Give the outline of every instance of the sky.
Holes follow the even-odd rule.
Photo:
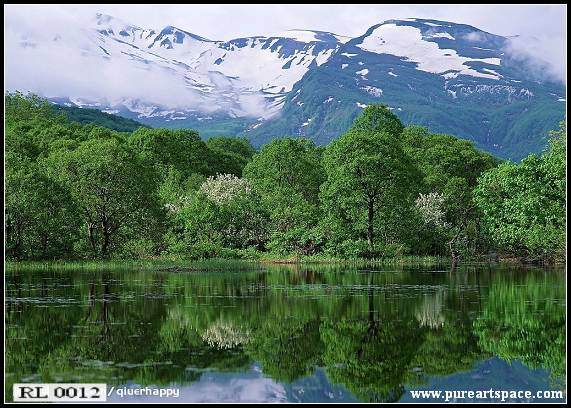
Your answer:
[[[266,35],[285,30],[301,28],[328,31],[353,37],[363,34],[367,28],[384,20],[395,18],[432,18],[468,24],[492,33],[502,35],[511,35],[526,34],[538,37],[548,36],[557,39],[564,39],[566,31],[566,5],[372,5],[368,4],[344,5],[337,4],[293,5],[230,4],[222,5],[130,5],[103,4],[93,5],[9,6],[7,7],[25,7],[27,12],[31,12],[35,9],[45,15],[46,11],[58,9],[66,10],[79,16],[89,16],[99,12],[112,15],[139,26],[155,28],[173,25],[214,40],[227,40],[243,36]]]

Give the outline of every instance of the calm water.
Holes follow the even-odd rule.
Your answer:
[[[196,272],[108,271],[99,272],[61,271],[7,272],[6,349],[6,396],[10,401],[13,382],[64,382],[107,383],[109,388],[174,387],[180,390],[180,397],[170,401],[310,401],[413,401],[410,390],[565,390],[565,275],[564,271],[507,267],[464,267],[452,273],[441,267],[404,268],[380,267],[372,270],[347,267],[252,267],[252,271]],[[156,397],[122,397],[113,392],[109,401],[157,401]]]

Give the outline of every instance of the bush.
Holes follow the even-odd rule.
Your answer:
[[[349,240],[342,241],[337,250],[339,256],[346,258],[351,258],[368,257],[370,253],[369,248],[368,242],[365,240]]]
[[[132,239],[123,244],[117,256],[121,258],[134,259],[141,259],[150,258],[157,255],[156,244],[152,240],[146,239]]]

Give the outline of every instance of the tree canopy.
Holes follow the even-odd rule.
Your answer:
[[[384,105],[368,105],[347,132],[327,146],[317,146],[308,139],[292,137],[277,138],[256,151],[244,137],[215,136],[205,141],[192,129],[157,129],[140,127],[130,132],[119,132],[99,125],[75,123],[37,95],[6,94],[6,221],[7,255],[14,259],[159,256],[166,253],[187,257],[258,257],[267,252],[275,256],[321,255],[345,258],[426,255],[476,256],[495,251],[534,260],[557,260],[564,253],[566,125],[551,134],[550,148],[540,156],[531,155],[519,163],[503,162],[475,148],[471,142],[449,135],[433,134],[426,128],[404,124]]]

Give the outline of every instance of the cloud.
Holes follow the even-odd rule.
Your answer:
[[[83,19],[75,19],[60,11],[49,15],[49,24],[41,24],[41,19],[31,19],[21,14],[11,15],[10,23],[5,30],[5,76],[7,90],[31,91],[49,97],[69,96],[74,97],[87,97],[96,100],[116,103],[127,95],[133,98],[144,98],[151,103],[187,106],[189,102],[200,103],[200,96],[186,88],[181,80],[149,65],[134,63],[126,59],[116,59],[112,62],[102,57],[99,45],[84,33],[87,22]]]
[[[464,35],[463,38],[464,39],[468,41],[475,42],[484,42],[486,39],[485,35],[483,33],[477,32],[473,31],[475,32],[471,32]]]
[[[273,33],[297,28],[328,31],[353,37],[361,35],[371,26],[388,19],[413,17],[445,20],[472,25],[488,32],[504,36],[526,34],[537,37],[543,35],[560,38],[566,37],[566,5],[465,5],[433,4],[429,5],[309,4],[300,5],[256,4],[224,4],[160,5],[125,5],[102,4],[98,5],[65,5],[33,6],[13,5],[5,6],[7,22],[18,8],[29,16],[50,16],[55,13],[67,13],[77,19],[88,19],[98,12],[109,14],[143,27],[156,28],[172,25],[214,40],[229,40],[233,38],[257,35],[269,35]],[[52,25],[51,18],[45,18],[43,24]]]
[[[526,36],[519,36],[510,38],[504,50],[507,56],[515,62],[524,66],[531,77],[544,80],[566,83],[566,66],[565,53],[559,57],[557,55],[560,50],[558,42],[545,38],[541,38]]]
[[[119,105],[128,99],[136,106],[139,99],[147,104],[177,109],[195,109],[209,114],[220,109],[228,110],[232,108],[242,115],[258,117],[267,111],[266,101],[260,93],[253,93],[236,100],[230,100],[222,94],[238,93],[232,86],[231,81],[221,75],[214,78],[214,73],[208,77],[217,88],[211,92],[211,98],[206,98],[199,91],[188,87],[185,81],[184,71],[175,71],[164,65],[140,61],[116,52],[112,57],[108,57],[90,31],[94,24],[93,16],[75,16],[67,10],[51,9],[45,16],[40,13],[26,13],[24,9],[18,8],[10,13],[9,23],[5,28],[5,85],[7,91],[31,92],[47,97],[67,97],[101,103],[110,106]],[[219,98],[217,103],[213,101],[212,95]]]

